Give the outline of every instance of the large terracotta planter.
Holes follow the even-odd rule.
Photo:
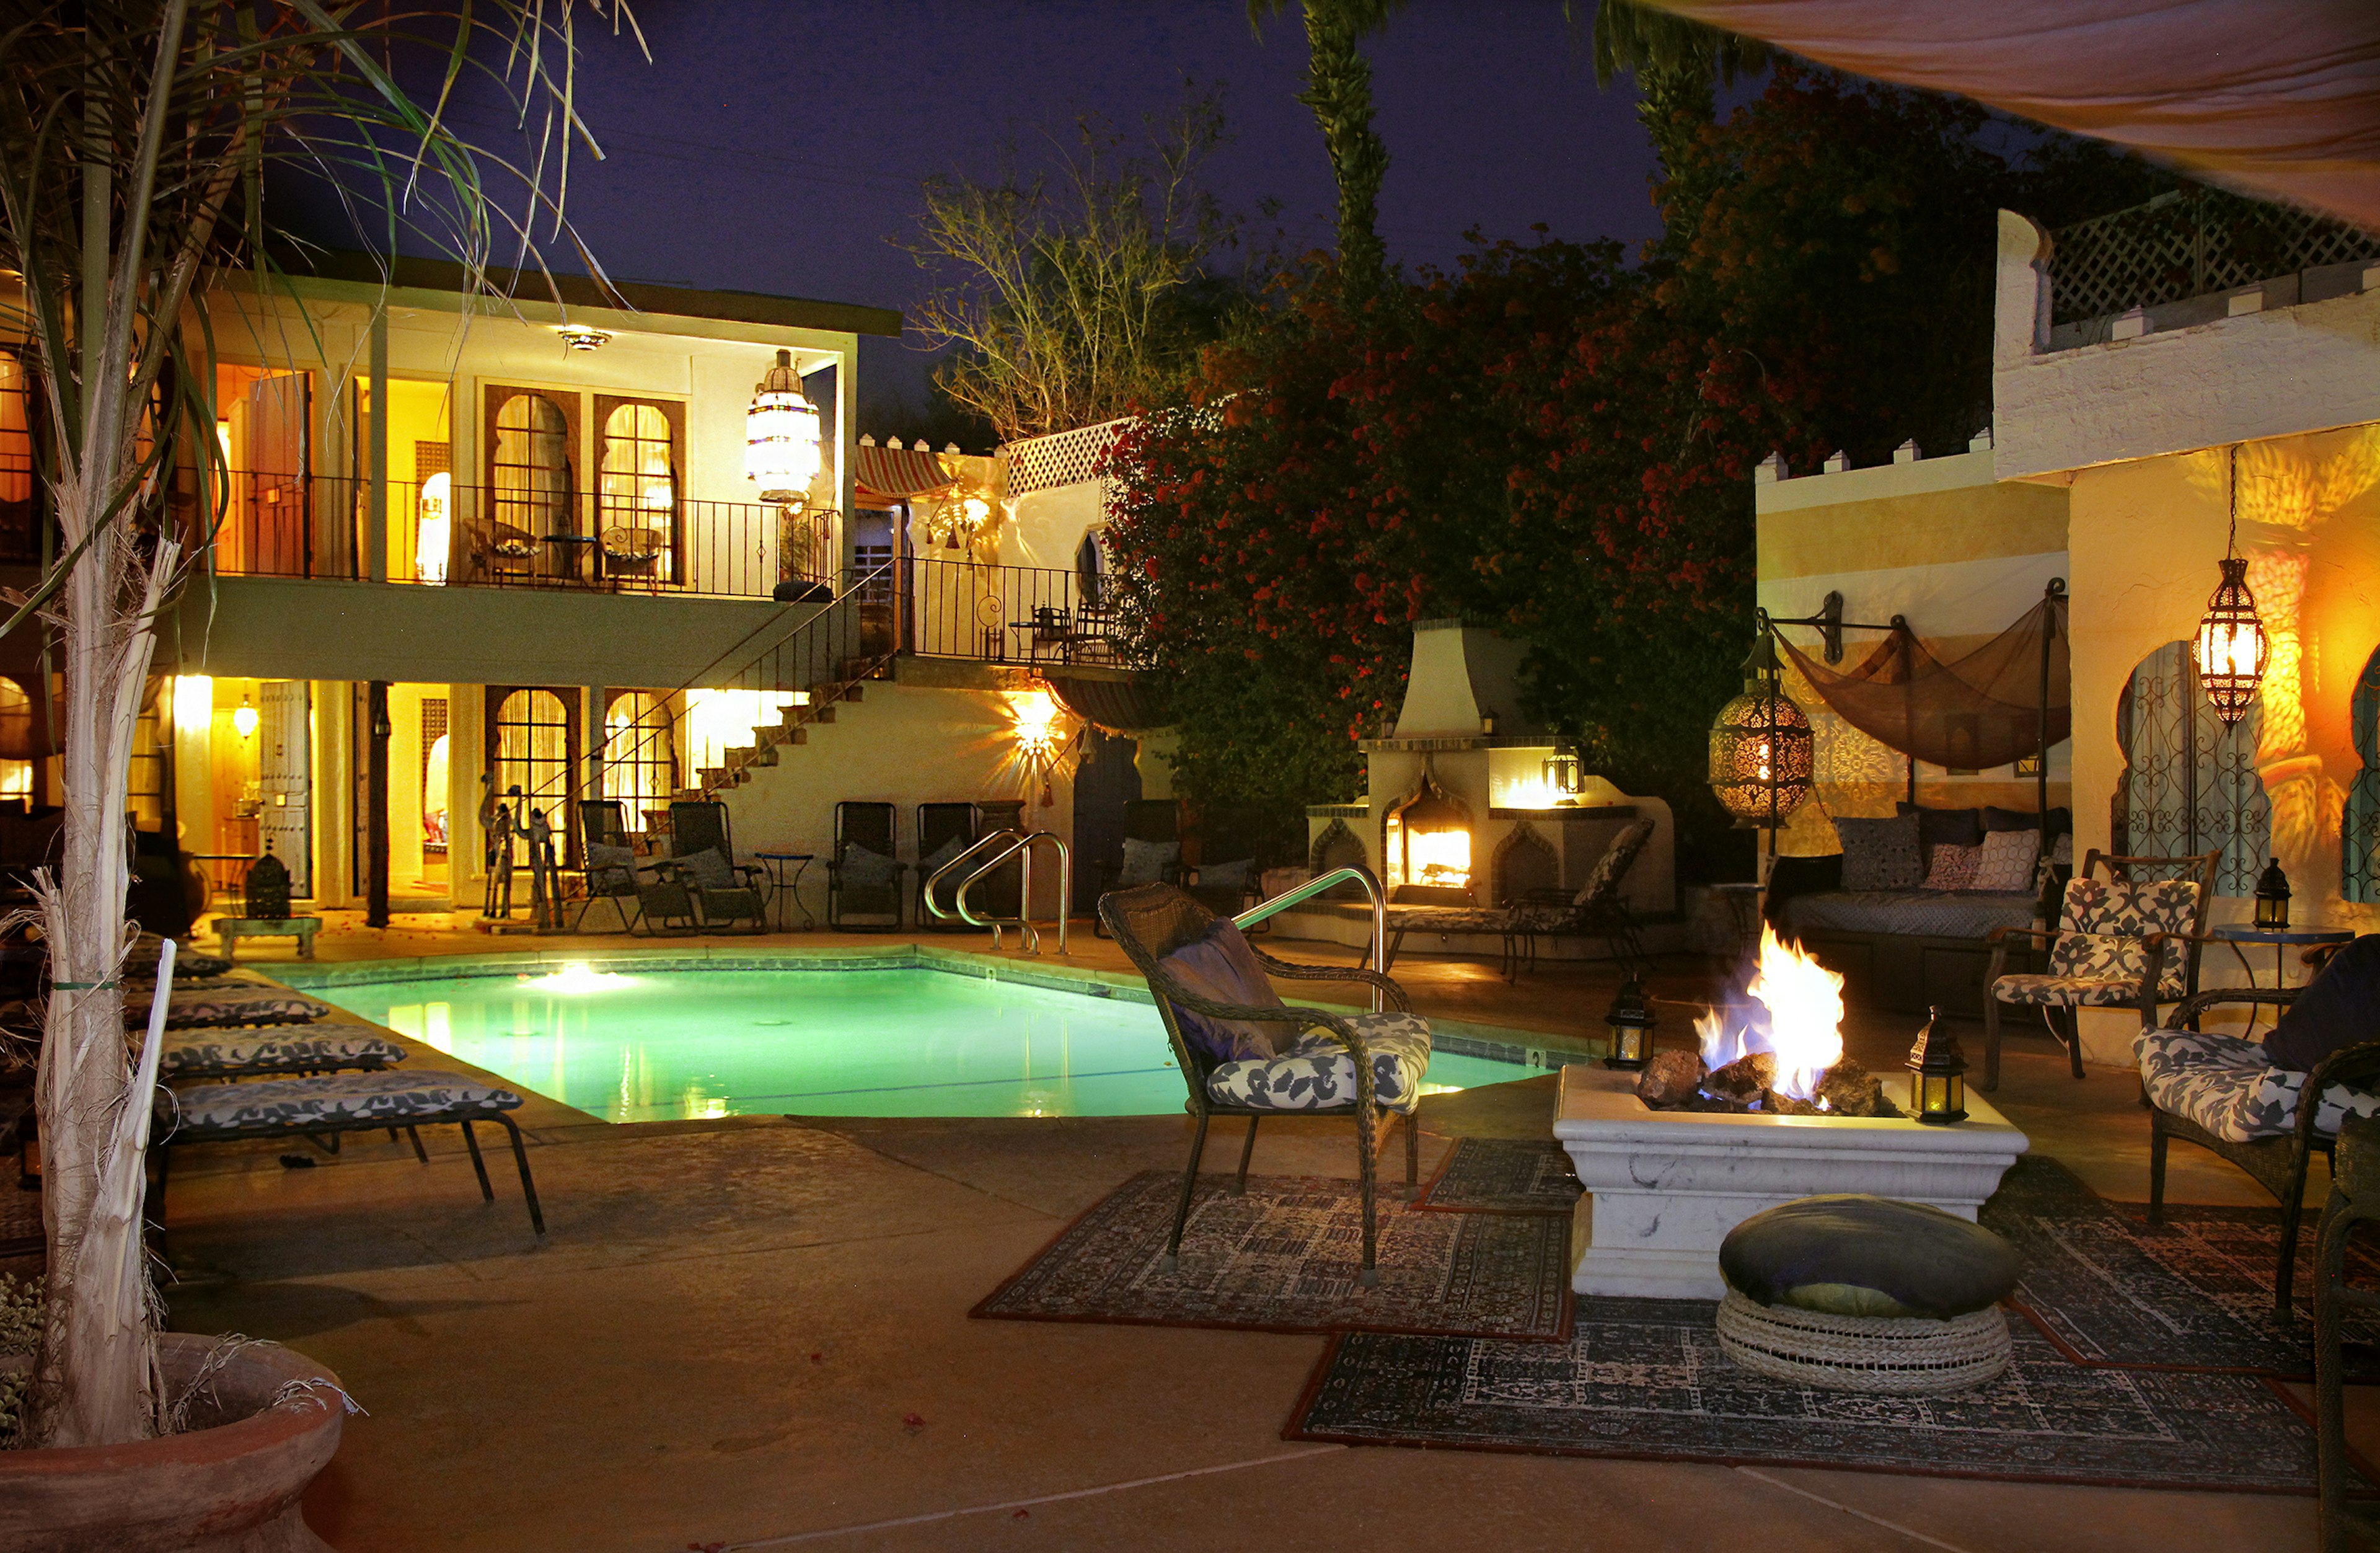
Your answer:
[[[0,1547],[14,1553],[331,1553],[302,1520],[300,1497],[338,1448],[344,1410],[337,1394],[317,1388],[313,1400],[270,1407],[274,1394],[291,1380],[336,1380],[332,1373],[285,1348],[261,1346],[241,1349],[210,1381],[223,1422],[189,1432],[121,1446],[0,1451]],[[171,1395],[178,1393],[219,1339],[165,1332],[158,1337],[161,1365]]]

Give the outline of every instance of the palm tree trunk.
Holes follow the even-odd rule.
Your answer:
[[[1338,190],[1339,254],[1342,284],[1354,298],[1367,297],[1377,291],[1386,275],[1385,250],[1377,232],[1377,199],[1389,160],[1384,143],[1374,129],[1370,68],[1357,43],[1367,24],[1377,25],[1377,15],[1364,15],[1347,0],[1305,0],[1305,18],[1309,47],[1308,88],[1297,99],[1311,108],[1322,130]]]

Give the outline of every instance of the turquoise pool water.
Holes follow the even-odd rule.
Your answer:
[[[563,972],[322,986],[320,996],[525,1087],[615,1122],[767,1113],[849,1116],[1124,1115],[1179,1112],[1185,1094],[1157,1014],[1150,1006],[925,969],[615,972],[565,967]],[[1426,1089],[1439,1092],[1524,1078],[1533,1070],[1514,1063],[1442,1052],[1434,1056]]]

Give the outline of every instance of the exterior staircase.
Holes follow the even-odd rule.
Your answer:
[[[806,702],[783,708],[779,722],[754,727],[752,744],[727,748],[722,752],[723,764],[699,768],[698,786],[677,789],[673,796],[678,801],[710,801],[748,781],[753,768],[778,766],[782,748],[807,744],[809,727],[835,723],[839,705],[862,702],[864,682],[880,675],[892,655],[889,654],[849,660],[836,666],[835,678],[820,686],[806,689]]]

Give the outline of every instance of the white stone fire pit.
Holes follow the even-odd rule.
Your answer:
[[[1636,1073],[1572,1065],[1562,1070],[1555,1130],[1587,1194],[1577,1206],[1573,1288],[1582,1294],[1718,1299],[1725,1291],[1717,1261],[1726,1233],[1756,1212],[1805,1196],[1839,1192],[1867,1193],[1940,1207],[1972,1221],[2029,1140],[1969,1088],[1969,1119],[1948,1127],[1902,1118],[1807,1117],[1654,1110],[1634,1094]],[[1897,1107],[1909,1108],[1907,1076],[1883,1076],[1883,1086]]]

